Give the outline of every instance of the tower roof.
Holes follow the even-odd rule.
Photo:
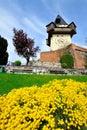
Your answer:
[[[56,24],[63,25],[68,25],[63,18],[59,15],[57,15],[57,16],[54,23]]]

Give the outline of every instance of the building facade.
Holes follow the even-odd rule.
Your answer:
[[[72,44],[72,37],[75,33],[76,35],[76,26],[74,22],[73,22],[69,24],[66,23],[60,15],[58,15],[55,20],[55,21],[50,23],[47,25],[46,26],[47,31],[48,35],[48,38],[46,40],[46,44],[50,47],[50,51],[48,52],[41,52],[40,57],[40,61],[47,62],[59,62],[62,55],[69,53],[71,53],[73,56],[75,64],[74,63],[74,68],[84,68],[84,65],[87,64],[87,49],[85,48],[83,48],[74,44]]]

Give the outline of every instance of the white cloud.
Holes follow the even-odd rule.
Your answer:
[[[47,8],[49,15],[47,15],[54,21],[57,15],[58,15],[62,16],[64,20],[68,23],[69,21],[69,19],[65,16],[64,11],[61,6],[61,0],[59,3],[59,0],[41,0],[45,7],[46,8]],[[53,18],[54,19],[52,19],[52,18]],[[51,22],[51,21],[50,20],[50,22]]]
[[[49,47],[47,47],[46,42],[47,35],[45,25],[46,27],[46,23],[42,22],[37,16],[33,15],[34,16],[30,17],[30,19],[27,17],[24,18],[24,25],[25,23],[26,27],[29,27],[29,32],[33,32],[33,36],[32,37],[36,38],[34,39],[35,41],[35,46],[39,46],[41,51],[44,51],[49,50]],[[39,53],[37,58],[39,58],[39,54],[40,55]]]
[[[7,40],[9,44],[7,48],[7,53],[8,51],[9,55],[8,61],[15,62],[13,61],[19,60],[23,63],[25,63],[27,61],[23,58],[18,56],[15,50],[15,47],[13,46],[12,39],[11,38],[7,38]]]
[[[17,20],[13,15],[12,13],[7,10],[0,8],[1,15],[0,16],[0,29],[6,32],[9,32],[11,28],[12,29],[15,25],[18,26],[19,26],[19,24]]]
[[[16,27],[18,29],[22,29],[26,31],[26,30],[30,33],[32,33],[32,37],[36,36],[35,37],[35,40],[37,44],[35,45],[38,45],[39,44],[41,51],[46,51],[47,49],[47,47],[45,43],[46,35],[46,30],[45,25],[46,25],[39,17],[35,15],[29,14],[23,10],[22,9],[19,4],[18,6],[17,3],[9,1],[9,3],[8,3],[10,8],[5,7],[0,5],[0,33],[1,36],[7,39],[8,43],[8,47],[7,50],[9,54],[9,59],[8,61],[14,62],[16,60],[21,60],[23,64],[24,63],[27,61],[23,58],[18,56],[16,52],[13,50],[15,50],[15,46],[14,48],[12,41],[13,33],[13,27]],[[38,56],[37,58],[39,58],[39,53]]]
[[[40,35],[44,35],[45,27],[44,29],[45,26],[40,20],[35,17],[34,17],[31,19],[30,19],[26,17],[25,16],[23,20],[25,25],[29,27],[29,29],[30,29],[36,32],[37,33],[42,34]]]
[[[15,62],[14,61],[19,59],[20,60],[24,63],[26,62],[24,58],[18,56],[16,52],[15,51],[14,52],[15,48],[12,43],[13,31],[12,32],[13,27],[18,27],[20,26],[18,21],[11,13],[7,11],[2,9],[3,15],[2,18],[0,15],[1,22],[0,23],[0,28],[2,36],[6,38],[8,42],[9,46],[8,44],[8,48],[7,50],[9,54],[9,61]],[[40,43],[41,45],[42,41],[41,37],[42,35],[43,39],[47,38],[45,37],[46,35],[45,28],[45,24],[35,16],[33,18],[32,16],[31,22],[27,17],[23,19],[25,21],[22,21],[26,26],[27,29],[29,26],[29,32],[31,28],[32,31],[33,29],[33,33],[36,33],[38,35]],[[43,43],[41,46],[41,50],[45,50],[46,48],[43,47]],[[7,17],[3,17],[5,14],[6,16]],[[38,57],[36,58],[39,58],[39,54]]]
[[[41,46],[41,50],[42,52],[46,51],[50,51],[50,47],[46,45],[46,39],[43,39],[41,43],[42,43]]]

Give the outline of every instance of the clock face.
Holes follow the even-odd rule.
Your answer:
[[[70,44],[71,44],[71,39],[70,35],[63,35],[57,34],[59,35],[54,35],[51,40],[51,50],[57,50],[65,47]]]
[[[62,37],[60,38],[56,38],[55,43],[55,44],[59,46],[63,46],[65,41],[66,40]]]

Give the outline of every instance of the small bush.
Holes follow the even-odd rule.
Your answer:
[[[73,68],[74,66],[74,59],[72,55],[70,54],[67,54],[63,55],[60,59],[61,66],[64,68],[66,67],[69,68]]]
[[[14,62],[15,67],[16,66],[20,66],[21,65],[21,61],[18,60]]]
[[[85,64],[84,67],[87,68],[87,64]]]
[[[68,65],[65,63],[63,63],[61,64],[62,68],[68,68]]]

